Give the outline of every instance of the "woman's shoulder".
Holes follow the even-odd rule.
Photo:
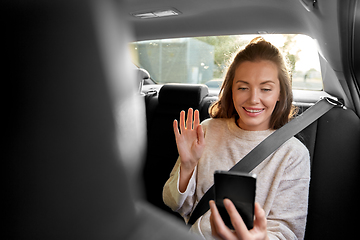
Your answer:
[[[292,180],[295,179],[310,179],[310,156],[309,152],[307,148],[300,140],[295,137],[290,138],[283,146],[285,150],[284,156],[287,156],[283,159],[286,161],[286,174],[284,175],[284,179]]]
[[[291,137],[286,143],[286,144],[290,149],[299,153],[308,154],[309,154],[309,152],[307,148],[298,138],[294,137]]]
[[[207,118],[209,119],[205,119],[201,124],[202,126],[206,128],[209,127],[214,126],[218,126],[222,125],[226,126],[228,119],[226,118]]]
[[[208,118],[201,123],[201,125],[205,134],[212,134],[210,135],[216,134],[216,135],[220,132],[224,133],[225,131],[226,133],[227,125],[227,119],[225,118]]]
[[[309,151],[305,145],[298,139],[296,137],[292,137],[281,147],[285,152],[284,154],[289,157],[287,159],[289,160],[288,164],[291,165],[297,165],[301,163],[308,165],[310,162],[310,156]]]

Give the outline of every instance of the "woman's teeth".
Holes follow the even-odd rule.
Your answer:
[[[251,113],[258,113],[262,111],[263,109],[256,110],[252,109],[248,109],[244,108],[245,110]]]

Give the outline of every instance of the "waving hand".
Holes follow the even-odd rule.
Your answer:
[[[178,121],[174,120],[173,126],[178,150],[180,157],[181,161],[180,174],[180,191],[185,191],[189,180],[193,171],[199,160],[204,150],[205,146],[204,134],[200,122],[199,115],[199,111],[197,110],[194,112],[192,108],[189,108],[187,118],[185,123],[185,111],[181,111],[180,116],[180,132],[179,130]]]

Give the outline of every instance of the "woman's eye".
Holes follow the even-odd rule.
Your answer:
[[[262,91],[268,92],[272,90],[270,89],[265,88],[261,90],[264,90]]]
[[[244,88],[241,87],[237,89],[240,90],[244,91],[248,89],[249,88]]]

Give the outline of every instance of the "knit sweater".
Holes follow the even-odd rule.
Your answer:
[[[251,172],[257,174],[256,195],[256,200],[266,212],[268,235],[270,239],[304,239],[307,212],[310,175],[310,163],[308,150],[300,141],[293,137],[286,142],[276,151],[268,157]],[[215,170],[228,170],[233,166],[263,140],[275,130],[255,131],[246,131],[238,127],[234,118],[219,118],[217,119],[208,119],[202,122],[206,144],[205,149],[192,175],[185,192],[181,193],[179,189],[180,166],[181,162],[179,157],[163,190],[163,199],[166,205],[183,216],[187,223],[194,208],[204,194],[213,184],[213,174]],[[211,213],[210,210],[199,218],[191,228],[191,232],[197,232],[206,239],[212,239],[209,217]]]

